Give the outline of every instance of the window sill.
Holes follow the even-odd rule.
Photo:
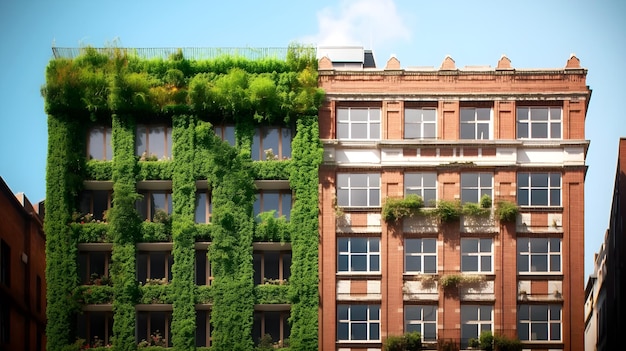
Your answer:
[[[339,278],[344,279],[365,280],[374,278],[378,278],[381,279],[382,277],[382,273],[380,272],[337,272],[336,275]]]
[[[561,206],[519,206],[519,209],[520,213],[523,212],[563,212],[563,207]]]
[[[340,210],[346,213],[351,212],[380,212],[382,208],[381,206],[373,206],[369,207],[339,207]]]

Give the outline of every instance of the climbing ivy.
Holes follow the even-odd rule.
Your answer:
[[[290,321],[292,325],[290,340],[291,347],[296,350],[318,350],[318,305],[319,301],[318,282],[318,176],[318,168],[322,161],[323,150],[319,137],[319,131],[317,116],[307,116],[299,120],[297,124],[297,133],[292,143],[294,165],[290,177],[290,182],[295,194],[296,201],[291,212],[291,230],[293,263],[289,287],[289,297],[292,303]]]
[[[188,60],[178,53],[167,59],[143,59],[120,47],[101,50],[87,48],[75,59],[60,58],[50,61],[46,73],[46,84],[42,89],[48,116],[49,136],[46,209],[48,306],[48,350],[57,350],[75,346],[75,316],[83,302],[105,303],[112,298],[114,316],[112,341],[114,350],[135,350],[135,304],[140,303],[173,303],[171,340],[176,350],[195,350],[195,303],[211,303],[212,350],[253,350],[252,330],[254,303],[291,303],[291,343],[294,349],[317,350],[317,311],[318,307],[317,276],[317,170],[322,154],[316,115],[324,94],[318,87],[315,54],[308,48],[291,46],[286,60],[272,59],[252,60],[230,56],[206,60]],[[293,241],[292,275],[288,285],[255,287],[253,281],[252,240]],[[135,257],[137,242],[171,241],[173,261],[171,285],[140,287],[136,279]],[[111,287],[86,288],[78,286],[76,242],[112,242]],[[288,179],[295,194],[291,220],[268,218],[257,223],[252,212],[256,179]],[[167,223],[142,222],[134,207],[139,197],[135,182],[145,180],[172,180],[173,214]],[[296,126],[292,160],[251,161],[251,149],[255,128],[260,125]],[[106,223],[72,223],[71,214],[76,211],[83,180],[113,181],[113,207],[108,211]],[[136,123],[166,123],[173,127],[173,159],[161,161],[144,160],[134,154]],[[112,125],[113,161],[87,160],[85,153],[88,128],[95,125]],[[210,241],[209,253],[214,279],[211,286],[196,286],[194,279],[195,244],[197,240]],[[194,224],[196,180],[206,180],[211,189],[212,211],[211,224]],[[212,130],[212,124],[235,124],[236,144],[232,146],[220,140]]]

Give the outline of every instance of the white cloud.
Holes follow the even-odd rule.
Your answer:
[[[388,45],[390,41],[405,40],[410,40],[410,32],[403,19],[399,13],[393,0],[342,0],[338,6],[326,7],[317,13],[318,23],[318,33],[304,39],[303,42],[315,44],[319,46],[350,45],[358,45],[367,48],[374,48]]]

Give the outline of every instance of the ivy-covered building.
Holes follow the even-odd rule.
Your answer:
[[[394,337],[420,331],[424,346],[432,349],[451,350],[496,345],[502,350],[522,349],[529,350],[583,350],[584,260],[584,185],[586,166],[585,120],[591,92],[586,83],[587,72],[573,55],[562,69],[516,69],[504,55],[495,67],[481,66],[457,68],[453,59],[447,56],[440,67],[401,68],[399,60],[392,56],[381,69],[371,65],[367,52],[358,48],[325,48],[318,51],[319,88],[324,89],[326,98],[319,112],[320,137],[325,151],[320,170],[320,350],[378,350],[387,342],[403,343]]]
[[[288,346],[298,350],[318,350],[318,166],[323,159],[316,115],[324,94],[317,86],[317,62],[314,49],[296,46],[285,49],[69,49],[53,48],[54,57],[48,64],[44,94],[49,134],[45,227],[47,266],[47,349],[53,351],[112,346],[116,350],[133,350],[143,347],[172,347],[177,350],[251,350],[257,345],[270,348]]]

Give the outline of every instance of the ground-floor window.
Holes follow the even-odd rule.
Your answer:
[[[419,332],[422,337],[422,340],[427,341],[436,341],[436,335],[437,309],[437,305],[405,305],[404,310],[405,332]]]

